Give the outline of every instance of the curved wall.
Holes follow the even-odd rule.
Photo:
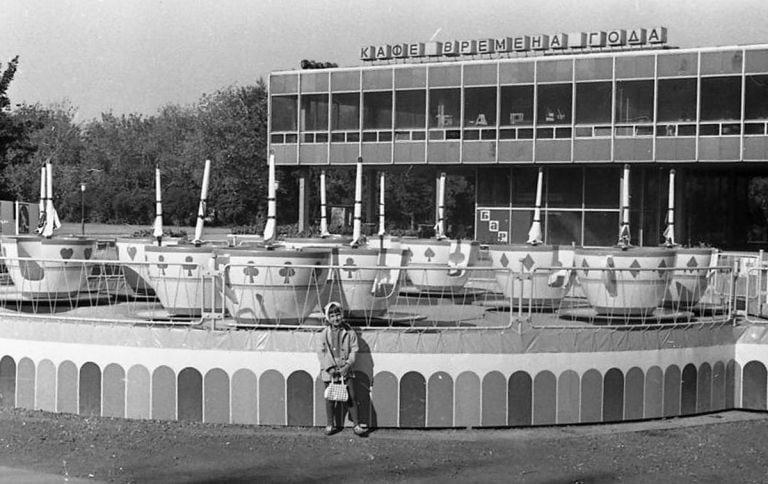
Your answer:
[[[634,332],[599,330],[577,343],[572,333],[559,331],[554,340],[549,333],[500,331],[431,333],[399,333],[371,330],[361,332],[362,349],[356,380],[362,420],[372,427],[500,427],[624,421],[685,415],[734,408],[767,410],[768,374],[768,346],[754,329],[724,325],[687,327],[671,330],[644,330],[645,337],[633,340]],[[113,417],[192,420],[220,423],[308,426],[325,424],[322,390],[313,349],[316,333],[308,331],[235,331],[223,332],[161,328],[111,328],[52,321],[19,320],[2,322],[7,331],[0,340],[0,404],[4,406]]]

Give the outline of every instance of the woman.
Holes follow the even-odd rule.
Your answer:
[[[347,404],[350,416],[354,424],[353,430],[356,435],[363,435],[366,431],[359,425],[357,402],[353,383],[354,373],[353,369],[358,349],[358,341],[356,332],[344,322],[341,305],[336,302],[331,302],[325,306],[323,311],[326,322],[326,326],[320,334],[318,352],[321,370],[321,376],[326,389],[331,381],[337,382],[341,381],[345,382],[349,397]],[[341,430],[334,425],[334,415],[337,403],[345,403],[326,400],[326,411],[327,425],[325,429],[326,435],[331,435]]]

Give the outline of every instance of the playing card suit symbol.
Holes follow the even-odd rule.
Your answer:
[[[168,266],[168,264],[162,263],[166,260],[165,259],[163,255],[161,255],[157,258],[160,263],[157,264],[158,269],[160,269],[162,275],[165,276],[166,274],[165,270]]]
[[[342,269],[343,271],[347,272],[347,279],[351,279],[354,272],[358,270],[355,263],[354,264],[354,260],[352,257],[348,257]]]
[[[428,262],[431,262],[431,259],[436,255],[434,251],[430,248],[432,247],[429,247],[425,250],[424,255],[426,257]]]
[[[187,270],[187,274],[188,278],[193,276],[193,271],[197,268],[197,264],[191,263],[193,264],[183,264],[183,270]],[[188,256],[185,258],[185,262],[189,263],[193,262],[193,260],[192,256]]]
[[[127,252],[131,260],[135,260],[135,257],[137,252],[137,248],[133,246],[131,246],[127,248]]]
[[[284,267],[279,270],[279,275],[284,278],[283,284],[287,284],[290,283],[290,278],[295,275],[295,270],[291,266],[291,262],[285,262]]]
[[[60,254],[63,259],[71,259],[73,255],[74,251],[70,248],[63,248],[60,250]]]
[[[91,249],[93,248],[86,248],[84,251],[84,258],[85,260],[89,260],[91,258],[93,250]]]
[[[253,284],[255,281],[254,277],[255,278],[259,273],[259,269],[254,266],[254,262],[249,260],[248,265],[248,266],[243,269],[243,274],[249,278],[249,283]]]

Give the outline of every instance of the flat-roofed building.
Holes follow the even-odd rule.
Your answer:
[[[755,248],[768,241],[768,131],[768,45],[673,49],[661,44],[634,49],[628,47],[551,51],[537,54],[478,54],[475,40],[472,56],[398,58],[394,61],[374,61],[358,67],[273,72],[269,78],[269,142],[278,166],[347,166],[362,158],[365,167],[383,168],[412,165],[434,166],[435,172],[457,170],[476,173],[475,239],[485,242],[525,242],[532,217],[538,168],[544,167],[543,225],[545,241],[552,244],[607,245],[615,244],[620,211],[619,181],[624,164],[631,164],[631,215],[635,245],[657,245],[663,240],[669,169],[677,170],[677,241],[688,244],[704,243],[728,249]],[[381,57],[394,55],[391,46]],[[463,49],[461,42],[450,49]]]

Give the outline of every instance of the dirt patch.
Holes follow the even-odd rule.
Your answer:
[[[366,438],[356,437],[349,429],[328,438],[316,428],[279,428],[79,417],[16,409],[0,411],[0,465],[46,473],[54,476],[77,477],[103,482],[380,482],[415,481],[571,483],[628,482],[678,483],[683,482],[765,482],[768,466],[768,415],[742,412],[728,412],[706,416],[627,424],[494,430],[376,430]]]

